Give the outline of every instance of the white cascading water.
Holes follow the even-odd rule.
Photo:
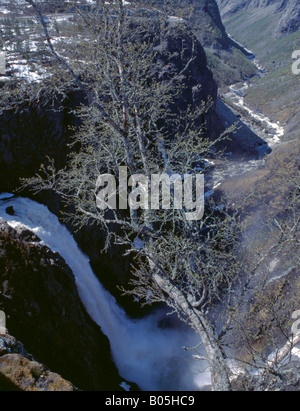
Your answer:
[[[250,108],[245,104],[245,100],[244,96],[245,92],[249,87],[249,85],[246,81],[241,88],[239,85],[232,85],[229,87],[230,91],[225,95],[230,99],[238,106],[247,111],[248,115],[255,120],[259,121],[262,124],[269,128],[270,132],[270,136],[265,136],[264,138],[271,148],[275,146],[280,143],[281,139],[284,135],[285,130],[284,127],[279,124],[279,122],[273,122],[265,115],[261,113],[256,112]]]
[[[0,201],[0,216],[13,227],[20,225],[25,226],[36,234],[47,247],[61,255],[72,270],[74,274],[79,294],[84,305],[91,318],[100,326],[104,334],[109,338],[114,361],[122,378],[137,383],[142,390],[199,390],[203,386],[210,383],[210,376],[207,370],[203,372],[203,364],[195,361],[192,357],[192,351],[184,351],[183,347],[190,347],[199,344],[199,339],[192,331],[181,325],[176,328],[159,328],[158,323],[166,313],[160,311],[138,320],[130,319],[111,294],[105,290],[91,269],[88,257],[80,250],[72,235],[59,221],[57,217],[49,211],[47,207],[25,198],[12,198]],[[12,216],[6,213],[6,208],[11,206],[16,214]]]

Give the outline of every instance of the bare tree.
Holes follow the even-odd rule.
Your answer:
[[[133,6],[126,8],[122,1],[97,1],[86,10],[77,7],[72,25],[68,26],[68,35],[64,52],[58,52],[42,13],[41,5],[32,0],[26,0],[35,10],[42,26],[45,40],[56,66],[77,89],[84,93],[86,101],[78,113],[83,124],[74,139],[74,150],[65,169],[57,171],[53,160],[42,166],[39,174],[25,182],[35,193],[48,188],[60,193],[65,201],[72,205],[74,212],[68,216],[79,227],[96,222],[106,234],[106,249],[113,244],[125,247],[127,255],[131,254],[135,259],[131,289],[126,292],[142,299],[147,303],[164,302],[198,333],[211,369],[213,390],[230,391],[233,372],[230,368],[224,342],[249,290],[256,273],[271,253],[279,250],[280,242],[286,232],[277,224],[278,241],[249,262],[249,256],[240,246],[239,240],[244,232],[239,210],[232,211],[226,203],[218,207],[212,202],[206,206],[206,212],[201,220],[187,221],[185,209],[175,207],[173,202],[165,209],[155,209],[145,206],[148,179],[140,185],[130,182],[135,191],[135,203],[141,207],[113,207],[103,210],[97,206],[96,184],[100,175],[109,174],[121,181],[120,167],[125,167],[131,176],[184,176],[194,174],[196,164],[205,171],[204,159],[211,155],[217,142],[227,137],[228,129],[216,142],[208,138],[205,126],[205,117],[212,103],[205,101],[197,109],[187,106],[183,112],[175,105],[184,77],[195,60],[196,40],[181,18],[169,20],[170,12],[150,7]],[[165,39],[179,37],[191,42],[190,53],[180,70],[163,75],[160,69],[162,60],[168,58],[160,52],[160,45]],[[133,196],[127,185],[125,194],[122,184],[116,184],[116,192],[120,198]],[[187,50],[180,51],[184,55]]]

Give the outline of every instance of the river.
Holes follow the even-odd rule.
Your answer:
[[[232,84],[224,95],[238,110],[233,110],[241,117],[241,121],[245,123],[253,132],[265,141],[272,150],[281,143],[285,132],[284,126],[277,121],[273,121],[263,113],[248,106],[245,101],[245,97],[247,90],[252,86],[251,78],[243,83]],[[241,176],[245,173],[256,170],[260,168],[264,168],[265,163],[264,156],[260,158],[240,161],[236,160],[230,161],[230,156],[227,161],[217,161],[213,164],[214,168],[212,173],[213,189],[219,188],[222,182],[231,178]],[[249,59],[253,61],[258,70],[258,74],[253,77],[262,77],[267,74],[267,71],[260,63],[253,52],[234,39],[229,35],[240,47],[243,47],[247,54]]]

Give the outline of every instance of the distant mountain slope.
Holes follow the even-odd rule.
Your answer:
[[[279,17],[276,25],[274,25],[274,34],[278,35],[285,34],[291,34],[298,30],[300,26],[300,4],[299,0],[217,0],[221,13],[222,17],[227,18],[240,11],[260,8],[262,13],[269,13],[271,7]]]

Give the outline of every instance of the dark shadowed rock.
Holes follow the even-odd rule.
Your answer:
[[[221,19],[220,14],[216,0],[181,0],[175,5],[187,11],[191,6],[192,11],[188,20],[192,24],[196,34],[203,47],[216,50],[227,50],[229,46],[230,42]],[[159,5],[166,2],[162,0],[158,0],[155,2]]]
[[[63,166],[68,151],[67,145],[70,134],[69,126],[76,125],[76,120],[70,112],[74,107],[82,103],[82,96],[69,90],[67,99],[61,102],[62,97],[57,96],[56,101],[43,104],[37,101],[33,102],[24,102],[16,107],[7,107],[0,112],[0,191],[10,191],[19,185],[19,178],[33,175],[38,171],[41,163],[45,162],[46,156],[55,158],[58,167]]]
[[[13,216],[15,214],[13,206],[8,207],[6,209],[6,213],[9,215]]]

